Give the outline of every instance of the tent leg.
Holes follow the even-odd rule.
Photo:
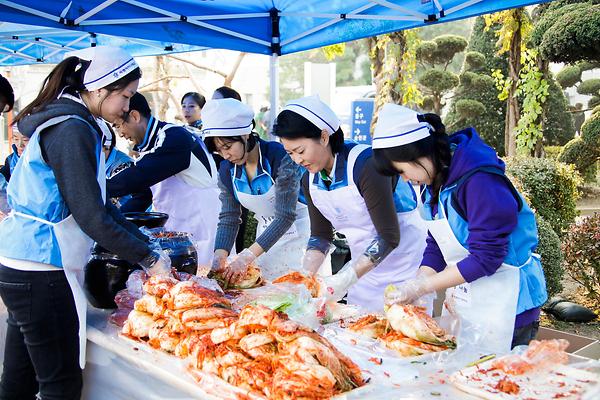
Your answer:
[[[273,53],[270,59],[270,100],[269,123],[269,135],[272,140],[275,140],[275,136],[273,135],[272,130],[279,108],[279,72],[278,65],[279,67],[278,55],[275,53]]]

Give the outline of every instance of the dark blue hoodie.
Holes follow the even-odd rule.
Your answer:
[[[467,241],[470,255],[458,263],[458,269],[467,282],[471,282],[481,277],[491,275],[501,266],[508,252],[509,236],[516,227],[519,204],[507,181],[503,177],[486,172],[481,171],[475,173],[456,188],[457,206],[467,218],[469,234]],[[471,128],[457,132],[449,137],[453,152],[447,181],[443,187],[451,185],[471,171],[483,167],[494,167],[504,171],[505,167],[504,162],[498,158],[495,150],[483,142],[474,129]],[[441,272],[446,266],[441,251],[433,238],[428,234],[426,249],[421,263]],[[437,203],[433,208],[433,214],[437,213]]]

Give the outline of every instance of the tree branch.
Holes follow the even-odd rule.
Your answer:
[[[191,65],[197,68],[211,72],[221,76],[226,79],[228,76],[227,74],[223,72],[209,67],[177,56],[173,55],[168,55],[167,57],[186,63]]]
[[[186,79],[189,77],[187,76],[176,76],[170,75],[172,76],[166,76],[158,79],[154,81],[144,85],[137,89],[139,91],[147,87],[158,83],[164,80],[175,79]]]
[[[240,52],[233,67],[229,74],[225,77],[224,84],[224,86],[228,86],[231,87],[231,84],[242,61],[246,55],[248,53],[242,52]]]

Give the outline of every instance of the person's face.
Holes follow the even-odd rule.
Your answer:
[[[189,97],[184,98],[181,104],[183,114],[184,118],[188,124],[192,124],[197,121],[201,119],[201,109],[199,105],[195,102],[191,96],[187,96]]]
[[[326,130],[322,130],[320,139],[306,138],[297,138],[293,139],[285,138],[280,139],[286,151],[295,163],[305,167],[311,173],[317,173],[324,169],[329,163],[333,156],[329,144],[329,135]]]
[[[29,142],[29,138],[26,136],[21,134],[21,133],[13,131],[12,138],[12,142],[16,145],[17,149],[17,153],[19,157],[21,156],[25,148]]]
[[[404,181],[408,181],[418,185],[423,184],[430,185],[433,183],[433,179],[435,175],[435,168],[430,158],[426,157],[421,157],[416,160],[411,162],[404,162],[392,161],[392,164]]]
[[[137,110],[131,110],[128,114],[124,114],[117,118],[113,124],[113,128],[117,131],[119,135],[136,145],[141,144],[145,135],[147,126],[147,122]]]
[[[139,79],[131,82],[125,87],[123,89],[110,92],[105,89],[100,89],[91,93],[91,100],[97,102],[95,109],[98,110],[98,115],[110,123],[113,123],[121,117],[121,116],[129,111],[129,105],[131,97],[136,93],[139,83]]]
[[[246,145],[249,135],[243,135],[242,138],[245,142],[222,140],[224,139],[218,137],[214,139],[215,148],[218,153],[226,160],[231,162],[237,165],[244,165],[247,159]]]

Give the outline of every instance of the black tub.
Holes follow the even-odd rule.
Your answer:
[[[154,228],[163,227],[166,223],[169,217],[168,214],[159,212],[127,212],[122,214],[127,220],[133,223],[139,227]]]
[[[84,288],[88,299],[95,308],[111,309],[116,308],[114,298],[117,292],[125,288],[129,274],[136,269],[142,269],[137,264],[133,265],[97,245],[96,244],[85,270],[85,281]],[[161,247],[170,258],[172,265],[177,271],[195,274],[197,267],[197,252],[192,242],[187,234],[175,232],[163,232],[164,237],[156,238]]]

